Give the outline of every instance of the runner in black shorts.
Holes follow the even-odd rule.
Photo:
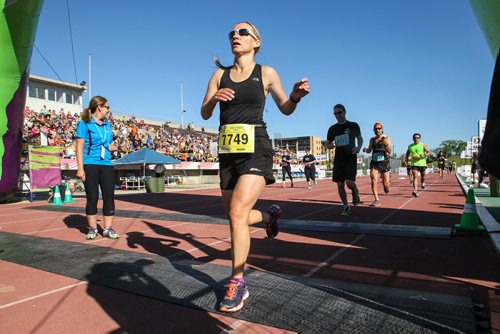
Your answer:
[[[309,93],[308,79],[305,78],[295,83],[289,98],[284,91],[279,76],[272,67],[255,64],[255,55],[261,47],[260,34],[254,25],[248,22],[240,22],[233,27],[229,34],[229,41],[234,57],[233,66],[225,67],[216,59],[216,65],[221,68],[216,70],[210,79],[201,109],[201,116],[206,120],[210,118],[217,103],[220,105],[219,156],[221,175],[221,189],[223,201],[230,224],[232,269],[231,277],[227,285],[226,295],[220,304],[220,310],[224,312],[235,312],[241,309],[245,300],[249,295],[244,278],[244,271],[250,248],[250,233],[249,226],[264,221],[268,238],[273,239],[278,233],[278,218],[281,213],[280,206],[272,205],[266,212],[253,209],[263,191],[266,184],[275,183],[272,174],[273,152],[263,119],[266,97],[270,92],[281,113],[288,115],[293,113],[301,98]]]
[[[421,188],[424,189],[426,188],[425,178],[427,165],[426,158],[432,155],[431,151],[425,144],[421,142],[421,135],[418,133],[413,133],[413,143],[409,145],[404,159],[411,161],[411,166],[413,178],[413,188],[412,197],[419,197],[417,190],[417,186],[418,176],[420,173],[421,181]]]
[[[383,127],[381,123],[375,123],[373,129],[375,136],[370,139],[369,146],[362,150],[367,153],[372,153],[372,159],[370,163],[371,189],[375,199],[371,206],[380,206],[380,202],[378,194],[378,182],[379,176],[381,176],[385,194],[389,193],[390,179],[390,155],[392,151],[391,138],[383,134]]]
[[[294,185],[292,174],[291,171],[291,162],[290,151],[286,150],[285,154],[281,157],[282,177],[282,183],[283,181],[282,187],[285,188],[286,186],[286,176],[288,175],[289,178],[291,182],[291,186],[293,189]]]
[[[444,174],[445,166],[447,160],[442,151],[443,150],[439,150],[438,155],[437,153],[437,158],[439,174],[439,178],[442,179],[444,178]]]
[[[355,182],[357,171],[357,154],[362,146],[363,140],[358,123],[347,121],[346,116],[346,112],[345,107],[340,104],[336,104],[333,109],[337,122],[329,128],[327,136],[327,148],[331,148],[335,147],[335,151],[333,171],[333,176],[332,180],[337,183],[340,198],[344,206],[341,215],[346,217],[351,213],[351,209],[348,203],[345,185],[352,191],[352,201],[355,206],[360,203],[359,191]]]
[[[307,148],[306,153],[303,158],[304,169],[304,173],[306,178],[307,184],[307,189],[311,189],[311,179],[315,185],[316,183],[317,185],[316,178],[316,168],[315,170],[316,159],[314,155],[310,154],[310,150],[311,149]]]

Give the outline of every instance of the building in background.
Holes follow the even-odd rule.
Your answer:
[[[34,75],[30,75],[27,90],[26,106],[38,113],[48,112],[50,110],[69,112],[72,114],[76,113],[80,114],[83,109],[83,94],[86,90],[85,82],[83,82],[79,85],[75,84],[42,77]]]

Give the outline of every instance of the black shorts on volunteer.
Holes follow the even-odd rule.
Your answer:
[[[377,162],[371,161],[370,164],[370,169],[374,169],[381,173],[389,172],[390,170],[390,161],[383,161]]]
[[[334,160],[334,164],[332,182],[343,182],[347,180],[355,181],[357,172],[357,159],[355,155],[345,157],[338,157]]]

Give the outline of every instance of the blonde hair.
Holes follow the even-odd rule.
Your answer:
[[[91,119],[91,115],[95,113],[97,107],[104,105],[107,101],[107,99],[101,96],[95,96],[91,98],[89,102],[89,106],[83,110],[82,115],[81,117],[84,122],[89,123]]]
[[[249,25],[253,33],[259,42],[259,46],[254,48],[255,54],[259,52],[262,45],[261,35],[257,28],[251,23],[247,21],[244,21],[236,23],[238,24],[243,23]],[[229,69],[233,67],[231,66],[225,66],[221,64],[219,58],[215,55],[213,55],[213,59],[216,66],[222,69]]]

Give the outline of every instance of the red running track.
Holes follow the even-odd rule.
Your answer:
[[[276,240],[267,240],[263,228],[251,227],[252,244],[248,264],[249,268],[308,277],[338,280],[471,297],[474,303],[484,304],[493,330],[500,330],[500,307],[498,293],[500,278],[500,262],[486,235],[461,235],[446,239],[430,239],[303,231],[282,231]],[[226,331],[253,333],[274,333],[282,330],[163,302],[91,284],[66,277],[3,261],[0,265],[0,333],[58,333],[71,331],[76,333],[132,332],[143,331],[146,323],[150,332],[193,332],[218,333]],[[230,265],[229,226],[171,218],[176,215],[225,216],[219,190],[215,188],[153,194],[117,195],[117,211],[124,210],[136,212],[135,216],[116,216],[115,228],[122,237],[118,240],[98,239],[86,242],[85,217],[81,213],[86,201],[80,199],[71,205],[75,212],[32,210],[46,203],[19,203],[0,207],[0,231],[93,244],[100,246],[225,265]],[[393,175],[390,194],[380,194],[382,206],[370,207],[373,198],[368,177],[357,178],[363,204],[354,208],[350,217],[340,217],[341,207],[335,184],[328,180],[322,180],[310,190],[304,182],[296,182],[296,187],[282,189],[280,183],[267,187],[256,207],[264,209],[274,202],[283,208],[282,218],[306,221],[329,221],[372,224],[451,227],[460,222],[465,198],[454,176],[449,174],[441,181],[434,175],[428,176],[427,187],[417,199],[411,196],[412,187],[406,178]],[[148,212],[165,214],[148,218],[140,215]]]

